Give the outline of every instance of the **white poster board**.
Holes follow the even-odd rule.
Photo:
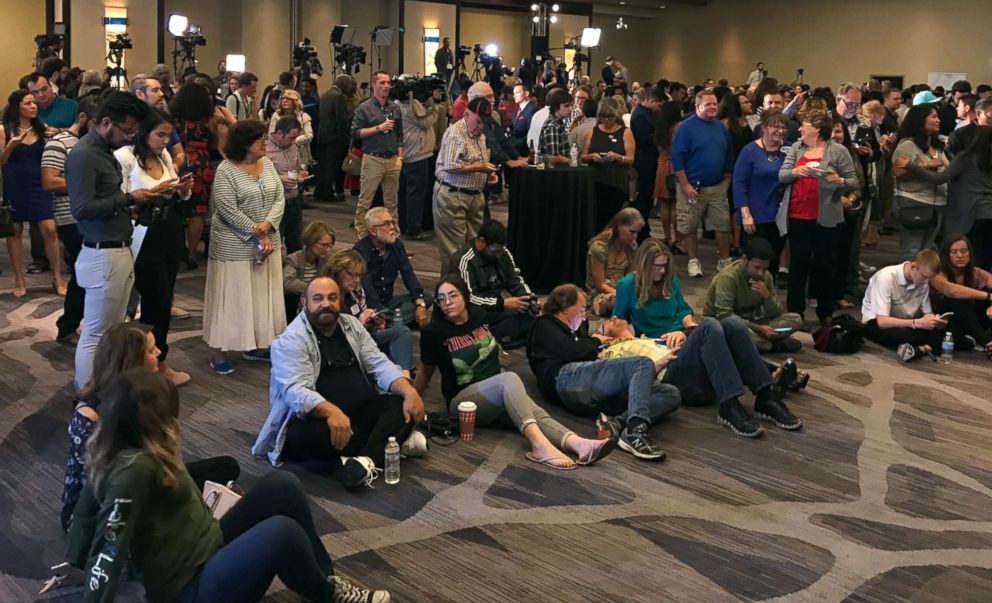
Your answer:
[[[967,79],[966,73],[954,72],[928,72],[928,84],[932,89],[938,86],[942,86],[948,92],[956,81]]]

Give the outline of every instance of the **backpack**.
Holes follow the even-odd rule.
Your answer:
[[[850,315],[841,314],[828,319],[826,325],[813,333],[814,345],[816,350],[833,354],[852,354],[861,350],[863,342],[863,326]]]

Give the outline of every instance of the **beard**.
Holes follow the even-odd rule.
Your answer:
[[[386,235],[378,235],[374,238],[380,243],[386,245],[391,245],[396,242],[398,236],[395,230]]]
[[[338,310],[331,308],[327,308],[316,312],[306,311],[307,318],[311,325],[318,327],[329,327],[336,324],[340,312]]]

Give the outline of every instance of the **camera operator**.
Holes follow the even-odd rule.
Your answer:
[[[354,95],[357,87],[355,80],[349,75],[341,74],[334,80],[334,84],[320,97],[319,122],[315,144],[315,152],[318,168],[315,196],[318,200],[325,201],[341,202],[345,200],[343,162],[348,151],[351,139],[350,129],[353,115],[349,107],[348,99]]]
[[[355,214],[354,225],[360,238],[366,235],[365,215],[370,207],[377,188],[382,184],[384,205],[395,218],[398,212],[398,188],[404,150],[402,120],[399,108],[389,97],[391,82],[389,74],[381,70],[373,73],[373,87],[372,96],[366,100],[356,109],[352,127],[352,136],[362,141],[363,160],[361,170],[361,188]]]
[[[442,79],[446,87],[450,81],[454,68],[454,59],[450,45],[450,38],[445,36],[442,40],[442,44],[435,53],[434,62],[437,76]]]
[[[429,193],[430,181],[429,165],[435,145],[435,124],[438,118],[438,111],[427,87],[429,80],[421,80],[408,85],[398,97],[402,117],[404,154],[401,175],[401,186],[404,192],[399,202],[400,216],[399,225],[407,240],[427,240],[433,238],[423,230],[423,216]],[[435,80],[443,86],[444,80]]]

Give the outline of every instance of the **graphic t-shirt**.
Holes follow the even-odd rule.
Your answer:
[[[475,306],[469,306],[469,320],[461,325],[456,325],[443,318],[435,317],[421,334],[421,361],[426,365],[438,367],[442,378],[441,389],[448,402],[460,391],[469,385],[499,374],[501,370],[499,359],[499,347],[485,320],[485,311]]]

